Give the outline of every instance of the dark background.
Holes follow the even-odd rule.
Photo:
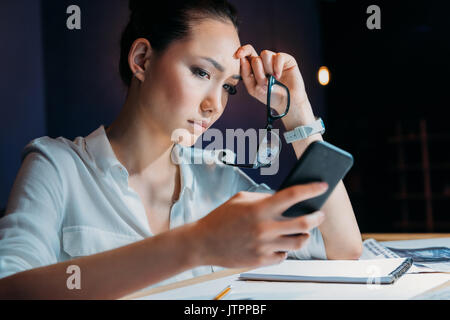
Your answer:
[[[446,1],[329,1],[233,0],[241,19],[241,44],[251,43],[258,52],[264,49],[289,53],[295,57],[300,67],[315,114],[323,118],[326,126],[325,140],[354,154],[355,164],[344,180],[362,232],[449,232],[450,159],[448,150],[450,135],[445,113],[449,105],[446,98],[450,66],[449,27],[446,21],[450,6]],[[120,33],[128,22],[127,0],[7,0],[0,2],[0,103],[0,208],[5,207],[11,187],[20,165],[20,152],[29,141],[42,136],[74,138],[87,135],[102,124],[108,125],[115,119],[125,99],[126,89],[121,83],[118,71]],[[223,116],[213,127],[224,130],[228,128],[262,128],[265,124],[265,106],[248,96],[242,83],[238,95],[231,99]],[[273,188],[278,187],[296,161],[292,146],[284,144],[280,161],[280,170],[276,176],[260,176],[259,171],[245,170],[256,182],[264,182]],[[81,30],[68,30],[66,8],[74,3],[81,8]],[[373,3],[381,8],[381,30],[368,30],[366,8]],[[331,83],[324,88],[317,82],[317,71],[324,64],[331,70]]]

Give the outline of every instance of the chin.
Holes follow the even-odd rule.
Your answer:
[[[179,144],[185,147],[191,147],[195,144],[198,139],[193,136],[188,140],[186,139],[181,140],[178,144]]]
[[[181,128],[174,130],[171,136],[171,141],[186,147],[190,147],[194,145],[201,135],[196,134],[191,132],[187,129]]]

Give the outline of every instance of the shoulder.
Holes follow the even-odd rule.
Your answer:
[[[27,168],[34,169],[41,172],[34,172],[37,174],[45,174],[50,171],[55,172],[63,179],[67,172],[74,172],[80,163],[83,162],[90,161],[85,146],[84,138],[78,136],[73,142],[63,137],[53,138],[47,136],[43,136],[32,140],[24,147],[21,153],[21,164]]]
[[[9,212],[21,211],[24,208],[36,208],[43,203],[47,206],[54,202],[55,207],[62,208],[65,196],[67,193],[67,186],[74,174],[69,171],[74,166],[70,164],[75,162],[73,152],[63,137],[55,139],[46,136],[31,140],[22,150],[20,167],[11,190],[7,208]]]
[[[79,154],[82,148],[81,142],[82,140],[78,138],[73,141],[71,141],[63,137],[53,138],[47,136],[43,136],[32,140],[23,148],[21,155],[21,161],[24,161],[27,156],[31,154],[37,154],[43,157],[51,163],[54,164],[59,164],[61,163],[68,164],[76,158],[79,157]]]

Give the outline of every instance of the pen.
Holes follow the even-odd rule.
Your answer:
[[[232,287],[231,285],[228,285],[226,288],[221,291],[218,295],[213,298],[213,300],[219,300],[223,298],[226,294],[228,294]]]

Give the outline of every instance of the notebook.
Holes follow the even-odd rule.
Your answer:
[[[388,259],[352,260],[286,260],[280,264],[256,269],[240,274],[239,280],[287,281],[296,282],[314,282],[337,283],[376,284],[392,284],[399,278],[408,271],[413,262],[411,258],[390,258]]]

